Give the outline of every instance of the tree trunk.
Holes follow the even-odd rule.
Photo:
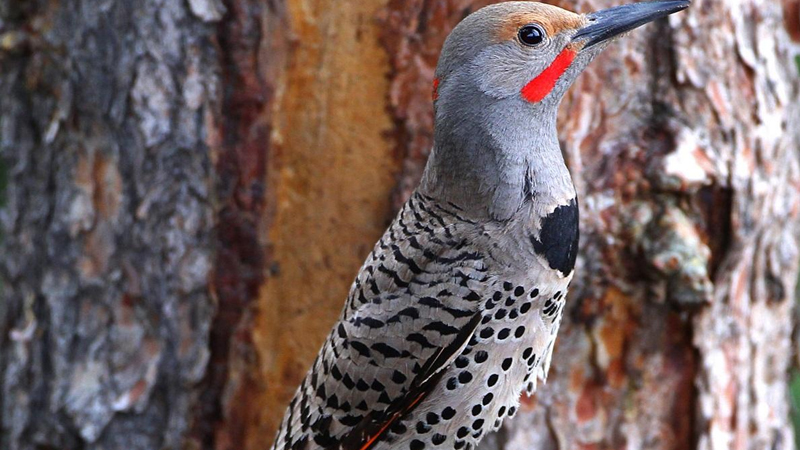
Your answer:
[[[490,2],[483,0],[139,0],[0,2],[0,293],[0,449],[263,449],[269,445],[285,406],[338,314],[356,271],[398,207],[417,184],[432,140],[430,83],[444,37],[464,15]],[[484,440],[483,449],[794,449],[788,395],[800,231],[800,7],[797,0],[746,2],[696,0],[688,10],[633,32],[606,50],[568,92],[558,117],[562,146],[581,199],[581,251],[549,379],[502,430]],[[559,6],[586,12],[619,2],[558,2]]]

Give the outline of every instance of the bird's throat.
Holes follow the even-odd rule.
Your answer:
[[[571,65],[576,55],[575,51],[568,47],[561,52],[547,68],[523,87],[521,93],[524,99],[532,103],[537,103],[546,97],[554,88],[558,80]]]

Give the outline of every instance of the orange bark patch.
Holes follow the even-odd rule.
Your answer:
[[[613,320],[611,321],[606,321],[599,332],[601,344],[602,344],[610,359],[614,359],[619,358],[622,354],[625,338],[625,329]]]
[[[609,385],[613,388],[617,389],[622,388],[624,384],[626,379],[625,366],[622,360],[618,359],[611,361],[607,369],[606,374],[608,381]]]
[[[579,367],[571,371],[570,376],[570,391],[577,391],[584,382],[584,367]]]
[[[792,41],[796,42],[800,42],[800,0],[783,0],[784,18],[784,25]]]
[[[94,182],[93,203],[101,219],[108,220],[116,218],[120,209],[122,200],[122,179],[115,163],[109,160],[101,154],[97,154],[94,161],[93,174]]]
[[[529,395],[522,395],[520,399],[520,407],[522,410],[531,411],[535,409],[538,402],[535,395],[527,396]]]
[[[610,314],[605,317],[604,323],[599,331],[599,336],[605,350],[610,358],[618,358],[622,356],[625,340],[631,326],[629,325],[630,317],[629,305],[631,299],[615,287],[610,287],[606,292],[603,300],[603,304],[611,309]]]
[[[624,358],[626,345],[633,330],[630,308],[630,298],[616,288],[612,287],[607,290],[603,299],[604,305],[610,308],[610,313],[606,315],[600,324],[596,334],[599,353],[598,358],[598,363],[606,372],[606,377],[610,386],[614,388],[621,388],[626,379]]]
[[[596,415],[598,408],[599,397],[601,393],[600,388],[590,382],[583,389],[575,405],[575,411],[578,421],[582,423],[593,419]]]
[[[393,123],[383,102],[388,98],[388,60],[377,39],[381,28],[371,19],[387,3],[344,0],[333,8],[324,0],[302,1],[286,1],[286,19],[297,43],[290,51],[289,64],[276,102],[271,139],[272,151],[267,170],[269,199],[272,210],[261,239],[269,244],[269,272],[261,288],[255,308],[253,339],[258,357],[258,376],[265,389],[257,395],[244,394],[253,412],[264,414],[247,427],[245,445],[233,448],[260,449],[273,441],[277,427],[295,390],[316,356],[328,332],[340,313],[355,275],[392,215],[390,200],[399,167],[392,143],[385,138]],[[431,71],[423,89],[430,93]],[[427,110],[431,108],[428,95],[422,96]],[[319,36],[325,36],[325,46],[317,45]]]
[[[137,401],[146,390],[147,386],[147,382],[144,380],[139,380],[133,387],[129,392],[129,404],[135,404]]]

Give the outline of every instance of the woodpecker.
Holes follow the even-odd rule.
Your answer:
[[[522,392],[533,393],[538,381],[545,381],[577,255],[579,235],[577,195],[559,146],[556,127],[557,108],[566,90],[595,56],[616,36],[690,6],[688,0],[664,0],[619,6],[584,15],[536,2],[509,2],[483,7],[460,22],[446,39],[434,77],[435,140],[422,180],[367,258],[352,285],[344,309],[286,411],[272,450],[329,449],[349,450],[424,449],[469,449],[516,412]]]

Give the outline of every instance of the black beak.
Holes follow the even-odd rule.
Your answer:
[[[690,0],[657,0],[648,2],[634,3],[610,8],[591,13],[586,16],[589,22],[573,36],[572,41],[585,41],[583,48],[585,49],[650,22],[664,17],[687,8],[690,4]]]

